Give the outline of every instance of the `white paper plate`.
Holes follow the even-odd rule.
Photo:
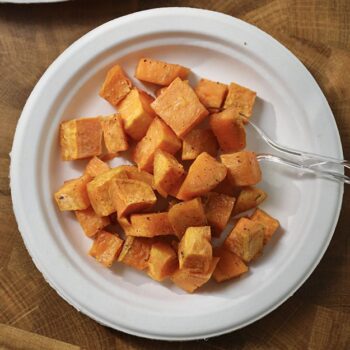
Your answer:
[[[144,55],[189,66],[196,75],[225,82],[236,81],[257,91],[259,97],[255,110],[254,121],[265,129],[275,139],[289,146],[341,158],[342,152],[339,136],[333,116],[325,98],[313,78],[301,63],[285,48],[271,37],[255,27],[232,17],[209,11],[185,8],[165,8],[136,13],[107,23],[90,32],[67,49],[50,67],[36,86],[27,102],[17,127],[12,153],[11,170],[11,184],[14,209],[18,225],[28,250],[38,268],[50,284],[67,302],[100,323],[125,332],[145,337],[170,340],[196,339],[222,334],[247,325],[269,313],[294,293],[312,272],[324,253],[332,236],[341,208],[343,185],[310,177],[299,177],[288,169],[267,164],[263,165],[264,181],[260,186],[268,192],[269,198],[262,207],[280,220],[283,229],[266,250],[263,257],[253,264],[249,273],[241,279],[219,285],[212,283],[193,295],[186,294],[171,284],[156,283],[143,274],[117,264],[110,270],[102,268],[86,254],[91,242],[82,232],[71,213],[59,213],[53,201],[52,194],[66,179],[79,176],[86,162],[62,162],[59,157],[58,132],[60,120],[86,116],[93,116],[113,112],[113,108],[98,96],[98,90],[109,67],[118,61],[132,77],[137,60]],[[250,146],[256,148],[258,143],[253,142]]]

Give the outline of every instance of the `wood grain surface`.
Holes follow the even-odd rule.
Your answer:
[[[12,209],[8,177],[10,152],[17,121],[27,98],[36,83],[45,70],[62,51],[86,32],[107,21],[132,12],[160,6],[187,6],[211,9],[235,16],[257,26],[270,34],[285,45],[301,60],[314,76],[327,98],[334,114],[341,136],[345,158],[350,159],[350,6],[349,0],[333,1],[290,0],[282,1],[219,0],[127,1],[90,1],[86,0],[44,5],[0,5],[0,324],[0,349],[118,349],[122,350],[151,349],[350,349],[350,245],[350,187],[346,188],[340,218],[332,241],[323,259],[307,282],[283,305],[263,319],[241,330],[205,341],[170,343],[141,339],[101,326],[77,311],[60,298],[46,282],[31,261],[18,231]]]

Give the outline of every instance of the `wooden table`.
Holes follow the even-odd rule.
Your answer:
[[[205,349],[350,349],[350,245],[350,187],[346,188],[341,215],[332,241],[323,259],[312,275],[293,297],[265,318],[241,330],[206,341],[197,341],[186,343],[166,343],[142,339],[103,327],[77,311],[63,300],[50,288],[32,262],[23,244],[12,210],[8,177],[9,155],[17,121],[26,100],[37,81],[54,59],[67,47],[86,32],[107,21],[132,12],[164,5],[200,7],[223,12],[242,19],[259,27],[269,33],[286,46],[305,64],[320,85],[330,104],[341,135],[345,158],[350,159],[350,6],[349,0],[333,1],[262,1],[223,0],[219,1],[190,0],[146,1],[84,1],[44,5],[0,5],[0,216],[0,349],[9,349],[180,349],[184,348]]]

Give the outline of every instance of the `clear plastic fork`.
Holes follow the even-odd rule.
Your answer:
[[[341,159],[334,158],[293,149],[279,144],[267,136],[266,133],[250,120],[242,116],[242,117],[268,145],[282,154],[282,155],[276,155],[268,153],[257,153],[257,157],[258,161],[269,161],[289,166],[307,172],[311,172],[316,175],[348,184],[350,184],[350,177],[345,173],[346,169],[350,169],[350,161]],[[335,168],[336,166],[337,170],[331,170]]]

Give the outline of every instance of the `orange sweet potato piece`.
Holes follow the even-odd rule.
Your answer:
[[[94,178],[98,175],[108,171],[110,169],[109,165],[97,157],[95,156],[89,161],[85,169],[84,174],[86,174],[92,178]]]
[[[228,170],[227,174],[228,174],[229,179],[233,186],[249,186],[254,185],[261,181],[261,172],[260,167],[254,152],[246,151],[243,151],[235,153],[227,154],[222,154],[220,157],[221,162],[226,166]]]
[[[116,235],[105,231],[100,231],[97,235],[89,252],[89,254],[106,267],[110,267],[117,258],[121,250],[123,244],[123,240]]]
[[[265,227],[261,224],[244,217],[241,217],[231,232],[227,237],[224,243],[224,246],[244,260],[245,262],[249,262],[254,258],[261,252],[263,248],[263,244]]]
[[[185,136],[183,140],[182,157],[183,160],[190,160],[194,159],[203,152],[205,152],[214,157],[216,157],[218,150],[218,144],[216,139],[213,133],[210,129],[194,129]]]
[[[239,110],[235,107],[231,107],[219,113],[212,114],[210,117],[210,125],[216,137],[221,149],[225,152],[236,152],[240,151],[246,147],[246,135],[243,121],[239,114]]]
[[[181,147],[181,142],[173,132],[163,121],[156,117],[151,124],[144,138],[139,141],[135,148],[133,156],[134,161],[136,162],[140,170],[144,170],[149,172],[153,172],[153,168],[154,156],[157,149],[163,150],[171,154],[175,154]]]
[[[122,165],[117,168],[119,169],[125,173],[127,178],[129,179],[142,181],[149,185],[154,189],[155,189],[154,184],[154,180],[153,175],[145,171],[143,171],[139,170],[136,166],[130,165]]]
[[[162,87],[156,90],[155,92],[155,96],[158,97],[160,95],[166,90],[167,86],[163,86],[165,87]]]
[[[171,224],[174,230],[176,235],[181,239],[185,232],[188,227],[207,226],[207,220],[202,203],[201,198],[196,198],[191,200],[174,204],[169,210],[168,216]]]
[[[162,281],[174,273],[178,266],[178,260],[177,255],[174,250],[169,244],[162,242],[157,242],[152,245],[148,262],[148,275],[152,278],[157,281]]]
[[[125,74],[123,70],[119,65],[115,65],[108,71],[104,82],[100,90],[99,95],[110,103],[115,106],[129,93],[132,87],[132,84]]]
[[[227,94],[228,89],[227,85],[217,82],[205,79],[201,79],[195,89],[196,94],[203,105],[208,108],[220,108]]]
[[[120,116],[116,114],[110,116],[100,117],[100,121],[102,126],[104,141],[107,150],[109,154],[112,154],[127,150],[128,148],[128,142],[123,128],[122,121]]]
[[[268,242],[279,227],[280,225],[279,221],[268,214],[264,211],[258,208],[253,214],[250,218],[253,221],[257,222],[261,224],[265,227],[264,236],[264,245]]]
[[[110,224],[110,220],[108,216],[104,217],[101,217],[96,214],[92,207],[83,210],[79,210],[75,211],[76,216],[78,221],[83,229],[85,233],[88,237],[92,237],[93,236],[99,231]]]
[[[154,110],[175,133],[178,137],[182,138],[204,119],[209,113],[199,100],[197,96],[189,84],[183,81],[179,78],[176,78],[162,94],[158,96],[151,106]]]
[[[240,193],[237,198],[233,213],[235,215],[256,207],[261,203],[267,198],[267,194],[263,190],[248,186],[250,187],[245,187],[241,189]]]
[[[94,118],[83,118],[66,121],[61,123],[60,128],[60,134],[61,156],[63,160],[73,160],[96,156],[100,155],[102,151],[102,129],[98,117]]]
[[[176,64],[172,64],[148,58],[141,58],[138,63],[135,74],[135,77],[140,80],[147,82],[165,86],[169,85],[174,79],[178,77],[182,79],[186,79],[190,71],[189,69],[180,65]]]
[[[183,200],[187,200],[197,196],[201,196],[215,188],[226,177],[227,171],[225,166],[217,161],[215,159],[205,152],[203,152],[195,160],[190,167],[187,175],[176,197]]]

